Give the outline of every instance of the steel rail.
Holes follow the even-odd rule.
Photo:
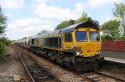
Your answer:
[[[108,75],[95,71],[92,73],[95,74],[107,77],[108,78],[114,79],[118,81],[125,82],[125,80],[120,79],[112,76]],[[92,78],[91,78],[86,75],[78,74],[81,78],[85,79],[91,82],[98,82]],[[99,78],[101,78],[100,76]]]
[[[37,82],[35,80],[28,69],[25,63],[24,62],[24,61],[20,55],[19,54],[19,47],[18,50],[16,52],[19,58],[26,70],[32,81],[33,82]]]
[[[119,81],[125,82],[125,80],[120,79],[106,74],[96,71],[93,73],[105,76]]]
[[[90,82],[96,82],[96,81],[86,76],[80,75],[79,75],[81,78]]]

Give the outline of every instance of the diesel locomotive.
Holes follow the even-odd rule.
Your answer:
[[[33,37],[32,36],[29,40],[25,40],[28,42],[24,42],[24,45],[28,46],[28,49],[34,53],[41,55],[50,59],[53,61],[55,61],[61,65],[66,66],[66,67],[75,69],[77,71],[83,71],[94,70],[98,68],[100,59],[101,59],[100,55],[101,49],[101,41],[99,25],[94,21],[85,21],[87,22],[78,23],[67,27],[63,29],[58,30],[51,32],[47,32],[37,36]]]

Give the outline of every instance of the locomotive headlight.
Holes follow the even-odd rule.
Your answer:
[[[102,52],[99,50],[98,53],[99,54]]]
[[[77,56],[80,55],[80,52],[76,51],[76,54]]]

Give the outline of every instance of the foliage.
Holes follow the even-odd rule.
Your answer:
[[[120,4],[115,3],[115,9],[114,7],[113,12],[114,16],[122,18],[124,18],[125,10],[125,3],[118,3]]]
[[[125,36],[122,36],[118,39],[122,40],[125,40]]]
[[[78,23],[87,21],[92,20],[91,17],[81,17],[79,18],[78,18],[76,22]]]
[[[125,36],[125,3],[117,3],[119,4],[115,3],[115,8],[114,6],[113,12],[114,16],[118,17],[120,20],[120,27],[123,33],[123,36]]]
[[[4,37],[3,36],[0,40],[0,44],[1,43],[5,46],[7,46],[11,44],[11,41]]]
[[[2,12],[2,8],[0,6],[0,34],[1,36],[4,32],[7,25],[6,23],[7,19],[7,18]]]
[[[83,12],[81,16],[82,17],[77,18],[79,19],[73,20],[66,20],[62,22],[58,25],[57,26],[55,30],[63,29],[64,28],[76,23],[84,22],[90,20],[92,20],[90,16],[89,18],[85,12]]]
[[[6,54],[6,49],[5,44],[4,44],[2,39],[0,39],[0,63],[2,63],[4,59],[5,54],[4,56],[5,52]]]
[[[7,50],[6,51],[6,46],[10,45],[11,41],[4,37],[3,36],[0,40],[0,64],[3,60],[5,55],[3,54],[5,54]]]
[[[81,16],[82,17],[79,17],[76,21],[76,23],[84,22],[87,21],[92,20],[91,17],[88,17],[87,13],[83,12]]]
[[[57,26],[55,30],[63,29],[64,28],[69,26],[76,23],[75,22],[74,20],[70,20],[68,21],[64,21],[62,22],[58,25]]]
[[[112,40],[117,39],[119,36],[119,28],[118,28],[120,24],[120,22],[116,20],[111,20],[106,22],[102,25],[102,29],[104,32],[103,39]]]
[[[104,39],[111,40],[115,40],[113,39],[118,40],[125,40],[125,3],[115,3],[114,6],[113,12],[114,16],[118,18],[119,20],[120,21],[115,20],[111,20],[106,22],[102,25],[102,29],[104,32],[103,40]]]
[[[6,51],[5,47],[3,45],[2,47],[0,43],[0,64],[3,63],[5,55],[4,55]]]
[[[10,41],[8,40],[4,37],[3,36],[4,33],[7,25],[6,23],[7,19],[7,17],[3,14],[2,9],[0,6],[0,63],[4,56],[4,54],[6,50],[5,46],[8,45],[9,45]]]
[[[2,54],[3,55],[5,52],[5,46],[1,41],[0,44],[0,58]]]

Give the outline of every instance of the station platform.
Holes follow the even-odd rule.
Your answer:
[[[104,60],[114,62],[125,64],[125,52],[117,52],[107,51],[103,51],[101,54],[102,57],[104,57]]]

